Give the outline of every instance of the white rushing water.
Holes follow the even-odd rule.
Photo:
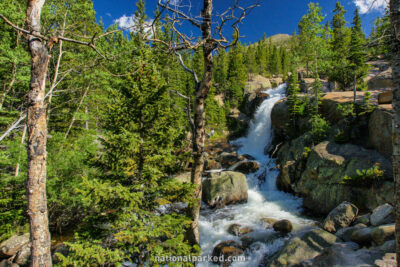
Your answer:
[[[232,144],[240,146],[238,153],[252,155],[260,164],[260,169],[255,173],[247,175],[248,190],[248,202],[244,204],[234,205],[228,206],[224,208],[215,210],[203,210],[199,221],[200,241],[203,255],[211,255],[214,247],[219,243],[226,240],[234,240],[240,243],[240,238],[227,232],[228,227],[233,223],[237,223],[244,226],[249,226],[255,230],[248,235],[256,238],[265,240],[275,232],[270,228],[266,230],[266,224],[261,221],[260,218],[287,219],[293,223],[295,231],[313,222],[300,216],[302,203],[302,200],[290,194],[277,190],[276,185],[276,179],[279,173],[276,169],[274,160],[270,159],[268,155],[264,155],[264,148],[272,142],[271,113],[274,104],[285,96],[286,84],[277,87],[266,91],[270,96],[260,106],[255,114],[254,119],[251,123],[246,137],[235,140]],[[246,253],[247,261],[234,263],[230,266],[257,266],[265,255],[271,255],[281,247],[287,237],[281,237],[279,238],[271,238],[271,242],[255,242]],[[217,266],[209,262],[203,262],[198,266]],[[265,182],[260,182],[258,176],[266,176]]]

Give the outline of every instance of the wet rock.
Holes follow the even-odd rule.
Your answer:
[[[228,168],[236,163],[241,161],[245,159],[244,157],[239,155],[235,152],[230,152],[232,153],[227,152],[223,152],[218,156],[217,161],[221,164],[223,168]]]
[[[229,170],[234,171],[240,172],[246,174],[253,173],[257,171],[260,167],[258,162],[254,161],[242,161],[233,165]]]
[[[212,254],[213,258],[213,262],[221,264],[223,266],[229,266],[231,262],[227,261],[230,256],[238,256],[243,254],[244,250],[242,246],[236,242],[232,240],[228,240],[220,243],[214,248]],[[214,257],[219,257],[216,261]],[[224,259],[226,261],[221,261]]]
[[[271,114],[271,122],[273,126],[274,132],[276,136],[282,139],[284,139],[287,134],[288,128],[287,130],[287,126],[290,121],[290,114],[288,106],[287,101],[286,99],[282,99],[276,103],[272,109]]]
[[[227,231],[231,234],[237,236],[241,236],[250,233],[254,231],[251,227],[243,226],[239,224],[233,224],[231,225],[230,225]]]
[[[395,267],[397,266],[396,261],[396,254],[394,253],[386,253],[383,257],[382,259],[379,259],[375,261],[375,265],[373,266],[380,267]]]
[[[371,230],[371,237],[374,243],[379,246],[384,244],[387,241],[395,238],[395,224],[389,224],[387,225],[382,225],[375,227]]]
[[[352,233],[351,238],[352,241],[355,242],[361,246],[370,246],[372,242],[372,235],[371,237],[372,228],[364,228],[357,230]]]
[[[290,233],[293,229],[293,227],[292,223],[288,220],[279,220],[273,224],[273,229],[276,231],[280,232],[284,234]]]
[[[321,254],[314,258],[312,262],[313,267],[339,266],[359,267],[370,266],[374,264],[375,260],[382,257],[382,253],[378,250],[374,250],[362,249],[358,250],[357,244],[350,242],[346,243],[337,243],[330,247],[323,250]]]
[[[254,231],[241,237],[241,239],[242,245],[245,249],[250,248],[251,245],[257,242],[263,243],[265,244],[270,243],[277,239],[281,237],[281,234],[273,231],[264,232],[266,231],[261,232],[257,231]]]
[[[243,154],[242,156],[248,160],[254,160],[256,159],[252,156],[248,154]]]
[[[337,236],[344,241],[347,242],[351,241],[351,237],[354,232],[360,229],[367,228],[367,226],[363,224],[358,224],[356,225],[351,227],[347,227],[339,229],[336,233],[336,237]]]
[[[368,225],[366,226],[370,225],[370,214],[366,214],[361,216],[356,217],[356,218],[353,223],[354,225],[361,224],[359,223],[363,224]]]
[[[314,229],[304,233],[300,236],[292,238],[283,246],[281,250],[274,255],[267,266],[273,267],[294,266],[308,260],[312,259],[320,254],[324,249],[333,245],[338,239],[336,236],[322,229]]]
[[[13,236],[0,244],[0,256],[5,256],[5,257],[14,255],[19,251],[20,251],[23,246],[29,243],[29,233],[26,233],[26,234],[18,236],[17,235]]]
[[[218,173],[211,173],[209,177],[203,180],[202,200],[208,205],[212,207],[222,207],[229,204],[240,203],[246,202],[248,197],[248,188],[246,179],[245,175],[239,172],[225,171]]]
[[[267,224],[268,226],[272,225],[279,220],[272,218],[261,218],[260,221]]]
[[[396,249],[396,241],[394,240],[389,240],[387,241],[382,245],[377,248],[379,249],[384,253],[395,253]]]
[[[392,206],[386,203],[386,204],[380,206],[374,209],[370,217],[370,221],[373,226],[392,223],[394,222],[394,217],[393,213],[394,211]]]
[[[354,205],[353,204],[346,201],[344,202],[343,202],[329,213],[325,220],[324,219],[323,228],[326,230],[333,233],[342,228],[349,226],[354,220],[358,214],[358,208]]]

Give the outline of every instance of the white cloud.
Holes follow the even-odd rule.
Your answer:
[[[117,23],[120,28],[129,28],[129,31],[133,32],[137,31],[139,24],[137,19],[133,13],[131,16],[126,16],[125,14],[113,22]],[[151,24],[153,23],[153,19],[147,19],[145,22],[145,29],[146,33],[150,31],[151,29]]]
[[[388,0],[353,0],[354,4],[358,7],[361,14],[369,13],[370,12],[376,10],[382,12],[383,12],[384,8],[387,7],[388,3]]]

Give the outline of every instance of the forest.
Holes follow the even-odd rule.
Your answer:
[[[305,153],[330,137],[331,129],[336,128],[332,138],[338,143],[354,143],[350,128],[377,109],[366,79],[373,67],[369,62],[393,60],[390,9],[376,20],[369,36],[365,35],[358,8],[350,21],[345,20],[346,10],[340,2],[332,3],[332,10],[323,10],[317,2],[308,4],[308,8],[291,35],[273,36],[262,35],[256,43],[243,43],[240,27],[259,5],[258,1],[237,1],[223,13],[214,14],[213,0],[205,0],[200,15],[192,16],[186,6],[169,0],[159,0],[157,10],[145,10],[145,0],[137,0],[134,25],[124,29],[115,24],[107,27],[97,19],[92,0],[0,0],[0,244],[16,237],[25,236],[29,242],[25,252],[20,247],[13,252],[5,246],[0,245],[0,266],[173,266],[194,266],[193,262],[158,262],[159,258],[173,255],[204,256],[201,231],[205,184],[202,178],[212,162],[207,158],[214,144],[226,144],[246,135],[257,107],[249,114],[249,105],[255,105],[249,98],[249,85],[260,77],[271,81],[270,89],[285,83],[289,119],[280,136],[272,142],[272,150],[279,150],[280,145],[307,134]],[[346,118],[346,123],[337,128],[323,114],[322,98],[328,92],[350,92],[350,104],[340,106]],[[190,172],[188,182],[177,181],[177,175]],[[194,37],[181,27],[184,22],[199,36]],[[249,120],[243,124],[237,118],[236,113],[246,114]],[[312,81],[305,92],[301,81],[308,79]],[[326,20],[325,12],[333,12],[332,20]],[[269,264],[263,261],[260,266],[293,266]],[[346,176],[349,183],[354,183],[354,178]],[[175,209],[177,202],[185,207]],[[378,167],[372,176],[380,174]]]

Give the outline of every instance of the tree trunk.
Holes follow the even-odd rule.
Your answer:
[[[390,10],[392,29],[392,45],[393,79],[394,84],[393,91],[393,105],[395,113],[393,119],[393,166],[395,189],[394,187],[395,199],[395,211],[396,233],[396,244],[397,266],[400,266],[400,217],[400,31],[400,0],[390,0]]]
[[[212,84],[212,69],[213,65],[212,52],[215,47],[215,43],[212,41],[211,28],[212,0],[204,0],[204,4],[202,12],[203,23],[201,28],[203,40],[207,40],[203,47],[204,55],[204,75],[200,84],[197,86],[195,94],[194,113],[194,119],[195,131],[193,137],[193,164],[191,178],[191,182],[197,186],[194,193],[195,204],[190,209],[190,214],[193,221],[189,233],[189,240],[193,244],[199,244],[199,237],[198,224],[201,204],[202,186],[202,175],[204,164],[205,123],[205,101]]]
[[[47,200],[46,195],[46,161],[47,153],[46,149],[47,135],[46,108],[44,103],[46,74],[47,74],[49,59],[49,51],[44,42],[37,38],[30,35],[28,44],[32,60],[31,71],[30,90],[28,96],[28,109],[27,116],[28,138],[28,179],[27,183],[28,205],[28,214],[30,221],[30,237],[32,244],[31,250],[32,254],[32,259],[31,266],[36,267],[47,267],[52,266],[50,234],[48,224]],[[40,33],[41,27],[40,16],[45,0],[29,0],[27,10],[27,22],[28,30],[34,33]]]

